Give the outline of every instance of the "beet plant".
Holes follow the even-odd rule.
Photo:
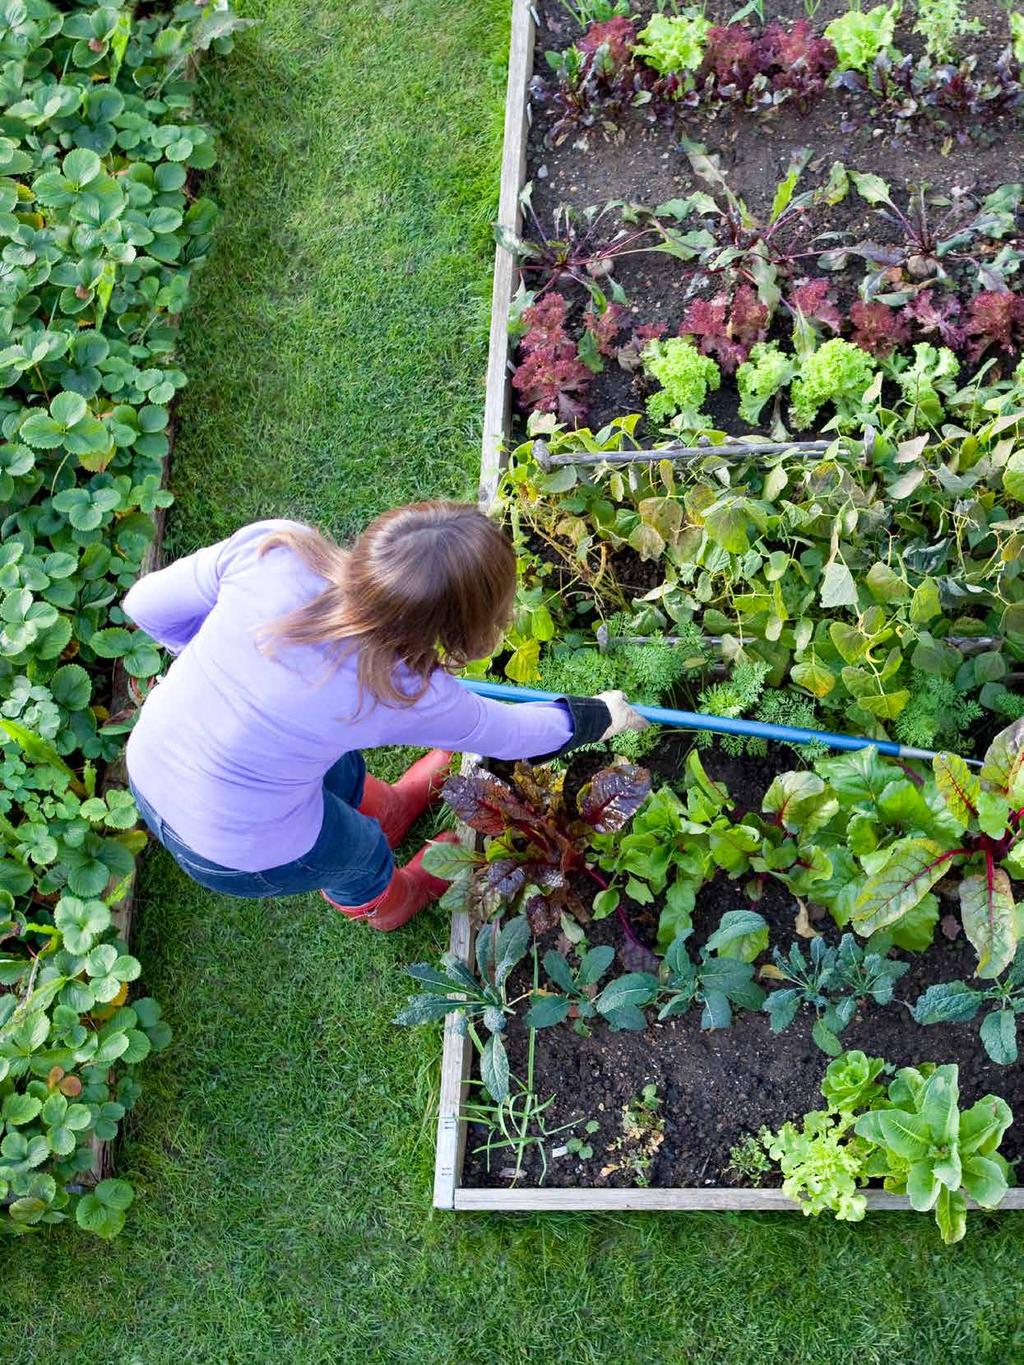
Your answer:
[[[599,888],[608,885],[591,864],[589,852],[598,836],[623,828],[640,807],[650,790],[649,772],[622,761],[600,770],[580,791],[573,811],[563,798],[564,774],[523,763],[517,764],[510,784],[482,770],[449,778],[443,789],[444,799],[458,818],[487,840],[482,853],[434,847],[426,862],[430,870],[453,881],[447,897],[450,904],[468,900],[491,911],[501,907],[522,907],[537,934],[556,925],[563,910],[585,921],[590,914],[577,885],[578,877]]]

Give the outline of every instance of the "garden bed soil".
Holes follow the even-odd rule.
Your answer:
[[[680,139],[700,142],[717,157],[730,185],[758,217],[769,212],[776,185],[785,175],[793,155],[808,146],[814,152],[799,185],[800,191],[822,183],[836,160],[853,170],[882,174],[902,206],[909,190],[921,185],[946,194],[956,188],[980,198],[1015,177],[1024,159],[1024,124],[1018,111],[985,121],[984,135],[961,142],[920,120],[905,125],[880,116],[874,101],[847,91],[828,90],[802,113],[792,101],[762,115],[729,106],[711,112],[679,111],[672,122],[648,121],[640,111],[628,111],[614,134],[586,128],[552,147],[546,136],[550,121],[534,95],[526,177],[532,184],[532,206],[546,228],[561,203],[580,209],[622,199],[651,208],[706,187],[694,177]],[[620,344],[636,324],[665,323],[668,337],[676,334],[687,306],[697,297],[686,264],[664,254],[648,252],[616,261],[614,275],[628,297]],[[587,423],[594,431],[618,414],[643,411],[648,397],[658,386],[640,372],[630,373],[611,360],[595,378],[586,396]],[[811,214],[816,229],[842,232],[883,244],[893,241],[897,233],[852,190],[840,204]],[[545,51],[568,46],[580,34],[557,0],[541,0],[534,55],[534,78],[550,78]],[[982,33],[962,39],[962,51],[992,61],[1008,40],[1005,11],[986,0],[969,6],[969,13],[982,21]],[[739,436],[758,430],[738,418],[736,385],[725,376],[720,390],[709,395],[704,405],[717,427]],[[911,33],[914,11],[906,6],[894,40],[900,52],[920,53],[922,40]],[[855,300],[861,269],[834,277],[841,312]],[[812,21],[818,30],[850,7],[839,0],[824,0]],[[805,18],[803,3],[781,0],[765,20]],[[727,22],[734,7],[711,5],[706,12],[718,22]],[[779,315],[768,336],[782,341],[789,332]],[[654,7],[644,3],[634,8],[645,17]],[[525,418],[520,412],[516,418],[521,434]]]
[[[679,1018],[651,1025],[643,1032],[613,1032],[598,1019],[589,1037],[580,1037],[568,1023],[536,1032],[535,1091],[540,1098],[554,1097],[544,1116],[548,1131],[572,1124],[547,1143],[548,1170],[544,1187],[631,1187],[635,1182],[628,1172],[601,1173],[619,1157],[608,1149],[622,1134],[622,1111],[649,1083],[656,1086],[666,1130],[646,1182],[655,1187],[719,1187],[752,1183],[727,1171],[732,1145],[766,1125],[773,1130],[823,1105],[819,1084],[830,1059],[811,1041],[812,1013],[806,1009],[784,1033],[772,1034],[767,1014],[738,1010],[730,1029],[702,1032],[698,1007]],[[966,1107],[990,1091],[1003,1097],[1018,1116],[1024,1116],[1024,1068],[995,1066],[979,1042],[978,1023],[923,1027],[913,1022],[906,1006],[934,982],[971,978],[977,956],[961,934],[951,941],[939,928],[932,946],[924,954],[896,954],[911,963],[889,1007],[868,1004],[842,1034],[842,1043],[900,1066],[927,1062],[960,1064],[961,1103]],[[796,932],[797,901],[783,886],[769,884],[755,908],[743,894],[743,884],[721,874],[698,894],[691,947],[700,947],[728,909],[756,908],[769,922],[771,944],[787,951],[792,941],[809,946]],[[739,808],[756,808],[775,774],[803,765],[792,750],[779,748],[766,758],[732,758],[715,746],[701,755],[710,776],[726,783]],[[466,1187],[509,1188],[514,1159],[506,1150],[491,1155],[490,1170],[480,1148],[486,1130],[469,1124],[462,1184]],[[670,734],[643,761],[657,777],[679,778],[692,739]],[[616,915],[587,926],[587,944],[609,943],[618,949],[612,972],[638,968],[635,961],[621,959],[625,940]],[[528,1033],[520,1016],[511,1021],[505,1039],[513,1076],[526,1075]],[[634,933],[648,944],[654,943],[660,905],[642,907],[625,902]],[[607,757],[588,753],[577,757],[566,780],[568,797]],[[1024,1157],[1024,1123],[1018,1121],[1008,1132],[1001,1149],[1011,1161]],[[527,958],[510,982],[510,999],[531,988],[533,959]],[[539,1154],[530,1148],[519,1184],[538,1185],[542,1171]],[[575,1134],[591,1146],[594,1154],[585,1161],[565,1150],[565,1141]],[[811,926],[832,943],[840,933],[826,915]],[[557,944],[557,932],[542,939],[540,953]],[[597,1122],[597,1132],[585,1134],[587,1121]],[[956,913],[955,895],[944,908]]]

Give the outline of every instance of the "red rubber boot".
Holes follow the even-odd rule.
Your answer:
[[[415,822],[439,796],[441,787],[448,773],[452,752],[434,748],[412,765],[393,786],[367,775],[359,812],[377,820],[392,848],[397,847]]]
[[[432,875],[422,867],[423,857],[429,847],[429,842],[402,868],[396,869],[388,888],[378,897],[362,906],[343,906],[334,901],[324,891],[320,892],[331,905],[347,918],[364,921],[371,929],[387,932],[402,927],[421,910],[444,894],[449,883]],[[446,832],[430,842],[457,843],[459,836],[453,832]]]

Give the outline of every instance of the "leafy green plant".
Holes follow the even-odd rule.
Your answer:
[[[832,338],[800,358],[799,368],[791,387],[791,419],[796,430],[804,430],[813,426],[821,408],[830,403],[834,406],[835,416],[829,425],[841,430],[862,425],[870,418],[872,411],[870,399],[875,367],[872,358],[859,347],[840,338]]]
[[[736,377],[740,400],[739,415],[743,421],[756,426],[767,403],[789,384],[798,372],[797,358],[785,354],[776,342],[759,342],[753,347],[749,358],[739,366]]]
[[[666,950],[681,930],[689,927],[697,891],[709,874],[710,855],[684,837],[688,819],[687,807],[670,787],[664,786],[651,796],[635,815],[629,827],[617,836],[598,841],[598,863],[603,871],[612,875],[612,884],[595,898],[594,915],[599,918],[611,913],[618,907],[623,892],[638,904],[650,904],[663,894],[666,902],[660,919],[658,939],[660,948]]]
[[[1024,806],[1024,754],[1020,753],[1021,721],[998,734],[988,749],[979,776],[959,757],[942,753],[933,760],[933,779],[924,790],[889,784],[878,795],[885,808],[850,823],[850,844],[870,869],[867,879],[856,884],[848,901],[850,922],[864,936],[896,927],[918,907],[939,879],[955,870],[962,875],[959,891],[964,932],[978,953],[978,976],[997,978],[1015,957],[1018,935],[1012,879],[1022,875],[1019,812]],[[891,842],[883,833],[877,816],[893,821]],[[818,764],[819,773],[833,761]]]
[[[566,1141],[567,1152],[582,1161],[591,1159],[594,1154],[593,1146],[587,1139],[600,1130],[600,1123],[595,1120],[588,1120],[584,1126],[585,1137],[581,1138],[574,1136]]]
[[[654,998],[658,983],[646,973],[628,973],[613,980],[598,994],[596,986],[612,964],[615,955],[613,947],[603,945],[582,950],[576,967],[572,967],[565,955],[554,949],[548,950],[543,957],[544,972],[558,991],[534,992],[526,1018],[527,1026],[536,1029],[550,1027],[573,1015],[575,1031],[585,1036],[589,1031],[586,1022],[600,1016],[614,1028],[642,1028],[647,1024],[641,1009]]]
[[[759,1134],[747,1133],[730,1148],[728,1163],[723,1170],[723,1176],[733,1179],[733,1183],[754,1186],[760,1185],[773,1168],[765,1146],[765,1140],[771,1136],[768,1128],[762,1128]]]
[[[933,1212],[944,1242],[955,1243],[964,1237],[968,1196],[986,1210],[998,1206],[1009,1185],[1010,1167],[997,1148],[1013,1117],[1005,1100],[988,1094],[965,1112],[959,1109],[958,1068],[954,1065],[901,1069],[888,1087],[888,1103],[858,1117],[853,1128],[858,1138],[872,1145],[863,1164],[865,1175],[882,1178],[885,1188],[908,1196],[912,1208],[919,1212]]]
[[[527,1021],[527,1065],[524,1079],[509,1073],[503,1045],[496,1032],[481,1051],[481,1079],[469,1081],[484,1091],[465,1106],[462,1116],[466,1122],[483,1126],[486,1131],[485,1140],[474,1150],[484,1155],[489,1171],[494,1154],[510,1152],[516,1157],[511,1176],[512,1184],[521,1178],[527,1154],[535,1151],[540,1161],[539,1183],[543,1184],[548,1168],[547,1147],[558,1135],[578,1126],[572,1121],[552,1128],[548,1126],[547,1113],[556,1098],[552,1094],[542,1100],[536,1089],[536,1029]],[[488,926],[490,932],[483,950],[483,963],[480,967],[481,979],[491,975],[495,982],[503,972],[506,954],[518,954],[518,941],[502,944],[501,935]],[[532,949],[534,991],[538,983],[537,951]],[[504,975],[499,989],[504,1002]],[[521,938],[521,930],[516,928],[515,939]],[[457,1014],[456,1018],[463,1022],[466,1017]]]
[[[930,986],[919,996],[913,1007],[914,1021],[922,1025],[970,1022],[984,1009],[988,1009],[980,1027],[980,1038],[990,1058],[998,1065],[1011,1065],[1018,1059],[1017,1016],[1024,1012],[1024,946],[1017,949],[1012,963],[1003,976],[984,989],[973,987],[961,980],[937,983]]]
[[[967,18],[965,0],[915,0],[917,19],[913,31],[924,37],[927,54],[936,62],[949,62],[957,55],[960,38],[968,34],[976,34],[982,31],[981,20]]]
[[[628,16],[630,12],[629,0],[559,0],[562,8],[566,13],[582,30],[594,23],[605,23],[614,18]]]
[[[800,1127],[788,1122],[764,1142],[769,1156],[777,1165],[783,1176],[782,1192],[799,1204],[806,1217],[829,1211],[840,1221],[861,1221],[866,1210],[866,1200],[858,1188],[863,1182],[863,1156],[845,1137],[853,1116],[841,1116],[825,1111],[813,1111],[805,1115]]]
[[[670,425],[674,431],[696,431],[710,426],[710,419],[699,411],[709,392],[719,388],[720,372],[715,361],[699,352],[686,338],[676,337],[663,341],[651,341],[646,348],[643,357],[645,368],[663,387],[648,400],[648,414],[652,421]]]
[[[895,26],[901,7],[900,0],[890,4],[880,4],[869,10],[852,9],[830,22],[825,29],[825,35],[835,50],[838,69],[868,72],[880,54],[891,52]]]
[[[1013,56],[1018,63],[1024,64],[1024,13],[1013,10],[1007,12],[1010,31]]]
[[[443,954],[438,968],[425,963],[412,964],[406,971],[421,988],[394,1020],[401,1026],[415,1027],[455,1015],[479,1053],[482,1083],[493,1101],[500,1106],[510,1098],[510,1074],[507,1054],[501,1037],[516,1006],[529,992],[509,1000],[508,985],[510,975],[529,951],[531,935],[526,916],[517,916],[501,927],[494,921],[481,927],[475,942],[476,972],[452,953]],[[479,1021],[488,1035],[485,1043],[474,1025]]]
[[[469,897],[489,911],[505,906],[523,906],[536,933],[555,926],[564,910],[584,921],[588,913],[573,885],[573,876],[581,873],[602,889],[608,884],[588,863],[587,852],[599,836],[621,829],[643,803],[651,786],[648,772],[622,760],[600,770],[578,794],[575,813],[563,801],[564,774],[517,763],[511,786],[483,770],[450,778],[443,788],[444,799],[458,817],[487,840],[482,853],[436,844],[424,861],[429,870],[452,882],[445,899],[447,905],[460,905]]]
[[[1003,705],[1012,656],[1024,643],[1024,587],[1013,517],[1024,493],[1015,455],[995,452],[1014,418],[989,416],[973,435],[946,439],[939,433],[909,437],[882,406],[868,453],[863,438],[839,437],[824,458],[811,460],[783,452],[765,459],[718,459],[712,444],[695,459],[633,466],[565,466],[538,472],[529,444],[517,450],[505,486],[511,524],[520,544],[544,542],[546,558],[541,566],[522,555],[524,613],[543,595],[546,632],[572,634],[603,617],[615,616],[624,634],[693,631],[725,662],[730,687],[739,669],[767,663],[766,689],[788,683],[817,710],[812,725],[835,716],[844,728],[882,737],[909,709],[907,735],[933,724],[931,735],[903,741],[923,747],[954,747],[980,705],[994,710]],[[599,432],[551,430],[545,437],[550,453],[627,451],[635,438],[627,421]],[[663,580],[630,605],[612,567],[628,549],[659,566]],[[970,536],[947,534],[949,498],[969,496],[980,522]],[[715,709],[730,704],[715,682]],[[951,590],[957,582],[972,585],[967,593]],[[545,644],[534,644],[536,662]]]
[[[711,22],[699,11],[695,10],[676,15],[655,14],[639,35],[639,41],[634,50],[634,55],[642,58],[661,75],[682,75],[695,71],[702,63]]]
[[[767,945],[768,934],[766,920],[756,912],[739,910],[724,913],[716,930],[701,949],[698,961],[694,961],[687,951],[686,942],[693,930],[687,928],[679,933],[666,953],[663,971],[663,996],[668,996],[658,1014],[659,1021],[680,1016],[696,1004],[702,1006],[701,1027],[709,1030],[730,1026],[734,1006],[754,1010],[760,1009],[765,999],[765,991],[754,982],[752,961]]]
[[[229,50],[240,21],[224,0],[143,14],[99,4],[9,6],[0,43],[6,52],[0,226],[6,265],[0,299],[0,744],[0,1089],[7,1112],[0,1147],[0,1196],[12,1201],[3,1226],[20,1232],[72,1216],[86,1229],[107,1237],[119,1230],[132,1194],[122,1181],[102,1181],[93,1192],[79,1193],[96,1141],[110,1141],[139,1090],[131,1070],[170,1035],[152,1000],[125,1001],[140,966],[118,939],[112,910],[124,897],[143,837],[130,793],[101,784],[99,767],[119,756],[127,723],[107,710],[112,662],[139,679],[157,674],[161,657],[146,635],[128,628],[116,603],[134,581],[153,534],[153,514],[171,501],[161,486],[170,403],[187,379],[173,357],[177,331],[196,268],[208,249],[216,208],[187,177],[214,164],[213,136],[194,119],[195,52]]]
[[[812,939],[808,955],[794,942],[787,956],[777,949],[773,953],[774,969],[770,975],[789,984],[769,993],[762,1006],[770,1018],[772,1031],[778,1033],[790,1026],[803,1006],[810,1006],[816,1013],[812,1036],[819,1047],[829,1055],[838,1056],[842,1050],[839,1036],[852,1020],[861,1004],[869,998],[882,1006],[892,1001],[896,981],[910,968],[908,963],[866,951],[851,934],[844,934],[838,946],[830,946],[820,937]]]
[[[765,1140],[766,1150],[784,1174],[783,1190],[810,1216],[829,1210],[839,1219],[860,1221],[867,1205],[861,1189],[870,1179],[881,1179],[887,1190],[907,1195],[914,1211],[932,1213],[945,1243],[959,1242],[966,1230],[966,1198],[972,1198],[983,1208],[997,1207],[1009,1184],[1010,1168],[997,1149],[1012,1116],[1004,1100],[988,1094],[965,1112],[959,1109],[958,1069],[955,1065],[907,1067],[898,1071],[884,1092],[877,1079],[890,1068],[881,1060],[852,1051],[830,1064],[821,1087],[829,1108],[807,1114],[800,1127],[789,1123]]]

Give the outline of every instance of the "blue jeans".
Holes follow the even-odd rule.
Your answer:
[[[391,880],[394,865],[391,851],[379,824],[356,810],[362,798],[366,767],[359,752],[345,754],[324,776],[324,817],[320,833],[312,848],[299,859],[255,873],[225,867],[196,854],[159,815],[130,782],[131,789],[141,814],[150,831],[186,873],[199,884],[218,893],[241,898],[264,899],[322,890],[339,905],[361,906],[381,895]]]

